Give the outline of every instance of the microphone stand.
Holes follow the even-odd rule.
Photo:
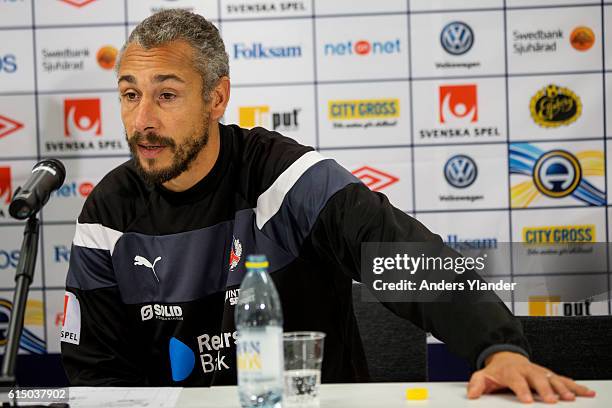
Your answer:
[[[39,221],[34,214],[27,220],[24,232],[24,237],[15,276],[16,286],[14,294],[12,307],[7,334],[7,342],[4,353],[0,376],[0,386],[6,390],[13,389],[16,385],[15,369],[21,335],[23,329],[26,305],[29,289],[33,279],[38,249],[39,233]]]

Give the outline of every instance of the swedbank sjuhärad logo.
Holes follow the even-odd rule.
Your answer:
[[[572,124],[582,115],[582,103],[579,96],[567,87],[563,87],[553,84],[551,84],[539,90],[531,99],[530,104],[530,112],[535,123],[544,128],[555,128]]]
[[[598,187],[605,174],[604,157],[603,151],[597,150],[585,150],[574,153],[560,149],[545,151],[530,143],[512,143],[510,147],[510,172],[515,180],[511,186],[511,207],[530,207],[543,197],[554,199],[562,199],[569,198],[586,205],[602,206],[606,203],[603,187]]]

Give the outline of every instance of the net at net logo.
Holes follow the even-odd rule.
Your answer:
[[[64,135],[67,137],[79,137],[100,136],[102,133],[101,118],[101,105],[99,97],[92,99],[66,99],[64,102]]]
[[[361,40],[355,41],[350,40],[337,43],[328,43],[324,45],[324,56],[346,56],[351,55],[364,56],[400,54],[400,38],[391,40],[383,41],[377,41]]]
[[[61,2],[66,3],[72,6],[79,8],[83,7],[97,0],[58,0]]]
[[[7,205],[10,204],[12,197],[12,188],[11,167],[0,167],[0,203],[3,203]]]
[[[298,117],[302,109],[297,108],[287,111],[272,111],[268,105],[260,105],[258,106],[249,106],[239,107],[238,111],[239,119],[239,126],[250,129],[258,126],[279,131],[291,131],[299,129]]]
[[[538,199],[545,197],[556,199],[562,199],[566,198],[588,205],[600,206],[605,204],[605,191],[596,185],[595,178],[604,179],[604,155],[602,151],[596,150],[587,150],[574,153],[559,149],[545,151],[534,145],[527,143],[515,143],[510,145],[510,172],[518,182],[513,182],[511,189],[511,202],[513,207],[528,207],[536,203]],[[587,179],[587,174],[591,180]]]
[[[375,191],[381,191],[393,184],[397,183],[399,180],[399,178],[387,173],[381,171],[377,169],[368,166],[364,166],[352,171],[352,174],[359,178],[370,190]]]
[[[474,160],[470,157],[466,155],[456,155],[448,159],[444,167],[444,176],[446,180],[451,186],[462,189],[468,187],[474,183],[478,174],[478,169]]]
[[[442,30],[440,36],[440,43],[445,51],[452,55],[462,55],[468,52],[473,46],[475,37],[473,31],[469,25],[460,21],[455,21],[447,24]]]
[[[531,116],[535,123],[544,128],[555,128],[572,124],[581,116],[582,110],[582,103],[580,97],[568,88],[559,86],[554,84],[550,84],[537,92],[530,100],[530,110]]]
[[[595,42],[595,35],[592,29],[583,25],[578,27],[574,28],[570,35],[570,43],[575,50],[584,52],[592,48]]]
[[[443,124],[461,124],[476,123],[478,120],[477,84],[467,84],[465,85],[442,85],[439,89],[439,121]]]
[[[24,127],[23,124],[5,116],[0,115],[0,139],[9,135],[15,132]]]

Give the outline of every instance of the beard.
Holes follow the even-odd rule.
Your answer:
[[[178,144],[171,138],[154,133],[143,134],[135,131],[131,138],[126,136],[127,141],[135,164],[136,170],[146,183],[152,185],[165,183],[177,177],[187,170],[200,153],[207,145],[209,138],[209,134],[208,127],[209,119],[207,119],[204,124],[202,132],[199,136],[195,135],[187,139],[183,143]],[[147,159],[139,157],[138,150],[138,145],[146,141],[149,145],[161,146],[170,149],[173,154],[172,163],[164,168],[154,168],[159,159]],[[143,161],[147,163],[147,169],[143,165]]]

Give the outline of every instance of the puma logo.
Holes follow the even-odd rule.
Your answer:
[[[160,256],[156,257],[152,265],[146,258],[137,255],[134,259],[134,265],[139,266],[144,266],[152,270],[154,276],[157,282],[159,283],[160,281],[156,273],[154,268],[156,263],[162,259]]]

